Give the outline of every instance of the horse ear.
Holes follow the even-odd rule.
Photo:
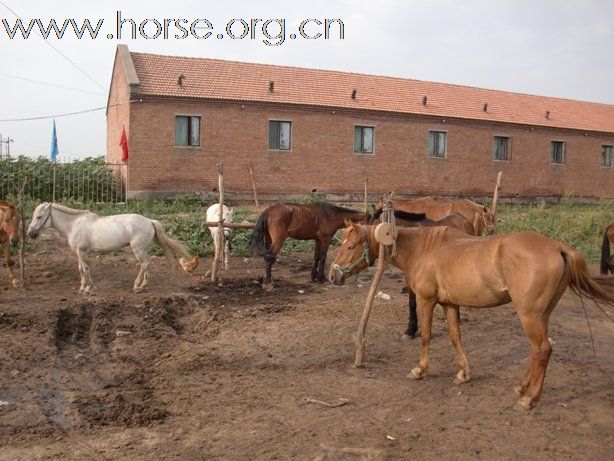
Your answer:
[[[488,209],[485,205],[483,208],[483,211],[486,213],[488,213]]]
[[[353,222],[349,219],[346,218],[344,221],[345,227],[348,228],[346,227],[351,227],[353,224]]]

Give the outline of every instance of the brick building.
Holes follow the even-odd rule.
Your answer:
[[[123,125],[127,131],[129,152],[127,183],[129,196],[170,196],[176,194],[213,191],[217,185],[216,163],[225,162],[225,188],[229,193],[245,197],[252,193],[248,166],[251,162],[259,195],[271,198],[309,194],[315,190],[333,199],[362,195],[364,178],[368,176],[370,193],[377,194],[392,190],[405,195],[491,195],[497,171],[504,171],[504,197],[555,197],[567,194],[584,197],[614,197],[614,106],[608,105],[388,77],[197,58],[174,57],[130,52],[125,45],[117,46],[107,110],[107,153],[110,162],[118,162],[122,152],[118,145]]]

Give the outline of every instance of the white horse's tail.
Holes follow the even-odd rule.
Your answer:
[[[161,223],[156,220],[151,220],[155,230],[155,241],[162,249],[165,255],[172,262],[174,256],[179,256],[181,265],[186,272],[190,272],[198,266],[198,256],[192,256],[188,248],[182,243],[167,236],[167,235]]]

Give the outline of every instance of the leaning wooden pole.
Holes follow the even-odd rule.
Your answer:
[[[366,339],[365,336],[367,326],[374,300],[377,289],[383,275],[385,262],[385,246],[379,243],[378,259],[376,269],[376,273],[370,287],[365,305],[360,322],[355,343],[356,347],[354,367],[360,368],[364,367],[364,360]],[[390,203],[390,194],[386,199],[381,221],[384,222],[388,220]]]
[[[501,188],[502,172],[500,171],[497,176],[496,185],[495,190],[493,196],[493,202],[490,210],[492,215],[493,221],[493,225],[496,231],[496,215],[497,205],[499,194]]]
[[[258,200],[257,191],[254,178],[251,162],[248,164],[249,168],[250,175],[252,187],[254,200],[256,208],[259,208],[259,204]]]
[[[212,266],[211,276],[212,278],[212,282],[216,282],[219,264],[223,259],[224,246],[223,219],[224,194],[223,175],[223,163],[218,163],[217,167],[218,171],[219,199],[218,231],[217,238],[216,236],[215,254]]]

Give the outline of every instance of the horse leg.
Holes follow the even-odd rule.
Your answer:
[[[11,253],[10,245],[8,240],[2,242],[2,245],[5,258],[5,264],[7,269],[9,281],[13,287],[17,287],[19,282],[15,276],[12,268]]]
[[[413,339],[415,338],[417,333],[418,327],[418,319],[416,309],[416,295],[411,289],[407,288],[408,292],[408,325],[407,329],[404,334],[404,336]]]
[[[319,269],[320,252],[321,242],[319,239],[316,239],[315,242],[314,258],[313,265],[311,271],[311,282],[316,282]]]
[[[272,243],[267,254],[264,257],[266,265],[266,275],[265,280],[263,284],[264,288],[268,289],[272,289],[272,266],[277,259],[277,255],[281,249],[285,240],[287,236],[287,233],[277,236],[271,236],[272,240]]]
[[[420,313],[421,344],[420,360],[418,366],[411,370],[410,374],[407,376],[413,379],[419,379],[423,378],[428,369],[429,359],[429,349],[431,334],[433,312],[436,302],[432,300],[428,300],[417,297],[417,302]]]
[[[517,402],[517,409],[529,410],[539,400],[542,390],[546,370],[552,350],[552,347],[549,342],[547,336],[547,329],[543,317],[537,316],[521,316],[521,323],[531,343],[531,366],[531,374],[529,383],[525,393]]]
[[[230,243],[230,239],[226,237],[225,242],[225,246],[224,259],[223,270],[228,270],[229,268],[229,259]]]
[[[325,264],[328,250],[330,243],[330,239],[326,239],[321,242],[318,260],[319,263],[318,268],[318,272],[317,281],[321,283],[326,282],[325,269]]]
[[[89,294],[94,294],[93,281],[91,275],[91,269],[86,250],[77,249],[77,253],[79,261],[85,282],[85,286],[82,293]]]
[[[454,305],[446,305],[443,306],[445,315],[448,323],[449,333],[451,341],[456,350],[459,367],[459,370],[454,381],[455,384],[459,384],[464,383],[470,380],[468,363],[465,355],[462,349],[460,328],[459,327],[459,317],[458,313],[459,307]]]

